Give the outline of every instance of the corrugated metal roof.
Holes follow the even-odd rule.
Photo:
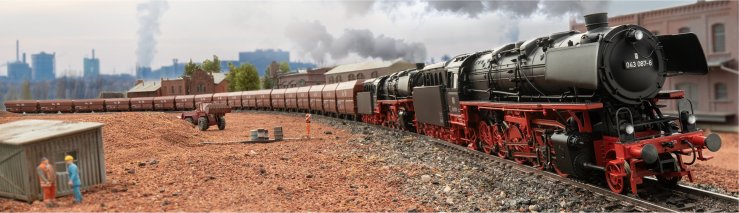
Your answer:
[[[140,83],[136,85],[127,92],[153,92],[160,89],[161,85],[162,84],[158,81],[145,81],[147,82]]]
[[[72,122],[49,120],[22,120],[3,124],[0,124],[0,144],[19,145],[36,142],[52,138],[76,133],[104,126],[102,123],[86,122]]]
[[[223,73],[212,73],[213,79],[214,79],[214,83],[217,84],[221,83],[222,81],[226,79],[226,75]]]
[[[339,65],[325,73],[326,74],[335,74],[349,72],[364,70],[382,68],[389,67],[396,63],[401,62],[401,60],[396,60],[392,61],[368,61],[352,64]]]

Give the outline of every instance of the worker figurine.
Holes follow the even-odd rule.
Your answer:
[[[43,193],[43,200],[47,207],[51,208],[57,205],[55,201],[56,193],[56,174],[53,167],[49,162],[49,160],[45,157],[41,158],[41,162],[37,168],[37,173],[40,185],[42,189]]]
[[[66,156],[65,157],[65,162],[67,165],[67,172],[69,176],[69,180],[68,184],[72,187],[75,200],[74,203],[78,204],[82,202],[82,195],[80,190],[81,184],[81,182],[78,168],[76,164],[74,164],[74,159],[72,156],[68,155]]]
[[[307,136],[308,139],[310,139],[310,122],[311,114],[307,113],[306,116],[305,120],[306,124]]]

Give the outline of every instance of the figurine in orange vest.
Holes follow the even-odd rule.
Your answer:
[[[55,200],[56,194],[56,187],[57,189],[56,180],[56,174],[54,170],[53,165],[49,164],[49,160],[45,157],[41,158],[41,162],[37,168],[37,173],[39,182],[43,192],[43,200],[47,207],[52,207],[56,206]]]
[[[311,114],[306,114],[305,122],[306,122],[307,138],[310,138],[310,122]]]

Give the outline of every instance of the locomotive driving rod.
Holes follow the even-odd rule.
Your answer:
[[[584,164],[583,162],[583,167],[594,170],[596,170],[600,171],[605,172],[605,168],[594,164],[588,163],[590,162],[585,162]]]

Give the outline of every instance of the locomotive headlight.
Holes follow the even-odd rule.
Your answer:
[[[696,123],[696,119],[695,115],[690,115],[687,120],[689,124],[694,124]]]
[[[638,41],[642,39],[644,35],[644,33],[640,30],[633,30],[628,32],[628,38],[632,41]]]
[[[634,126],[630,124],[628,125],[626,125],[625,130],[624,128],[625,133],[629,134],[633,134],[635,131]]]

